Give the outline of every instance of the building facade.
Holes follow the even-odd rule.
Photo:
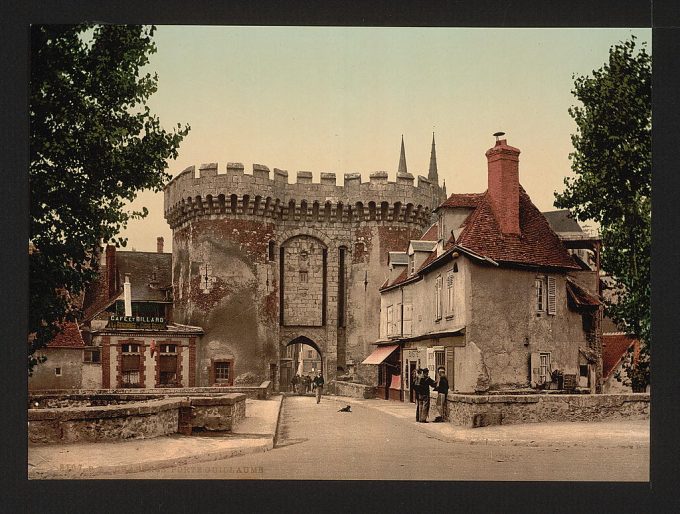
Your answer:
[[[445,367],[451,390],[464,393],[558,387],[582,387],[594,392],[600,389],[602,372],[599,330],[600,303],[597,294],[597,273],[579,265],[519,184],[519,151],[500,139],[486,154],[488,161],[488,190],[478,194],[453,194],[435,210],[439,219],[419,240],[411,241],[400,251],[389,254],[389,277],[381,289],[380,338],[377,343],[379,358],[369,357],[367,361],[378,365],[381,385],[385,388],[385,397],[409,399],[414,369],[428,367],[433,377],[438,367]]]
[[[378,338],[380,299],[378,288],[383,281],[388,252],[419,236],[429,226],[432,211],[446,196],[438,181],[433,139],[433,164],[427,177],[419,176],[416,184],[413,176],[407,172],[403,147],[396,182],[389,182],[387,172],[373,172],[365,183],[359,173],[344,174],[344,185],[337,185],[335,173],[321,173],[320,183],[313,183],[311,172],[298,171],[296,183],[288,183],[288,172],[254,164],[252,174],[245,174],[243,164],[230,163],[219,173],[217,164],[203,164],[199,169],[187,168],[165,187],[165,217],[173,231],[172,277],[175,321],[202,327],[205,334],[197,350],[197,385],[210,385],[215,359],[231,360],[237,382],[248,383],[271,378],[277,384],[294,373],[286,352],[287,345],[303,343],[319,351],[320,364],[327,382],[344,373],[349,363],[360,362],[371,350],[370,344]],[[374,368],[357,366],[358,380],[373,381]]]

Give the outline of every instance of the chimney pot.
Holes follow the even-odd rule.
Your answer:
[[[157,253],[163,253],[164,249],[164,238],[162,237],[157,237]]]

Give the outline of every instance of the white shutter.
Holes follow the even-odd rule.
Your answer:
[[[547,279],[547,299],[548,297],[547,306],[547,310],[548,314],[556,315],[556,282],[555,277],[550,277],[550,275]]]
[[[387,336],[391,336],[393,333],[393,306],[388,306],[387,308],[386,321],[386,330]]]
[[[410,335],[412,332],[412,304],[404,304],[403,309],[403,335]]]
[[[536,388],[538,384],[539,380],[540,366],[540,358],[538,352],[532,352],[530,355],[530,384],[532,388]]]
[[[402,335],[401,333],[402,319],[402,304],[398,303],[396,307],[395,326],[393,333],[395,335]]]

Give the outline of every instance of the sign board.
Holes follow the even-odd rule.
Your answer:
[[[166,321],[164,317],[132,316],[124,316],[112,315],[109,319],[107,326],[107,328],[121,329],[140,329],[161,330],[165,330],[167,327]]]

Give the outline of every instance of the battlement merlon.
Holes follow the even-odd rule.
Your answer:
[[[196,166],[189,166],[165,186],[165,217],[169,217],[171,211],[180,205],[210,199],[229,201],[241,200],[245,197],[277,200],[282,205],[288,205],[292,200],[298,205],[304,202],[311,206],[315,201],[324,206],[326,202],[368,206],[371,202],[379,206],[386,202],[390,204],[421,206],[432,211],[442,199],[442,188],[419,174],[417,186],[411,173],[398,173],[395,182],[390,182],[386,170],[370,173],[368,182],[362,182],[361,173],[344,173],[344,185],[336,185],[336,173],[320,173],[320,182],[313,182],[313,174],[308,171],[297,171],[295,183],[288,183],[288,171],[274,168],[272,177],[268,167],[260,164],[252,164],[252,174],[246,174],[244,164],[229,162],[226,167],[226,173],[219,173],[218,163],[201,164],[196,172]]]

